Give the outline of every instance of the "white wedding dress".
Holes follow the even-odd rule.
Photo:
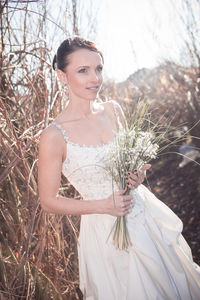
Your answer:
[[[116,249],[111,238],[107,239],[117,217],[105,214],[98,214],[82,215],[78,247],[80,286],[84,299],[91,300],[180,300],[200,300],[200,267],[193,262],[190,248],[181,234],[183,225],[180,219],[163,203],[154,196],[143,184],[132,192],[134,199],[132,210],[127,216],[127,224],[132,245],[127,251]],[[50,125],[55,125],[63,134],[67,147],[67,157],[63,164],[63,173],[74,187],[78,190],[84,200],[97,200],[104,199],[112,194],[113,186],[111,177],[105,170],[102,162],[105,157],[107,149],[112,146],[116,138],[107,144],[96,146],[79,145],[69,141],[66,132],[58,123],[54,122]],[[115,184],[113,190],[119,190]]]

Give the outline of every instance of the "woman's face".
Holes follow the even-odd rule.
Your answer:
[[[99,90],[102,84],[103,79],[102,74],[103,64],[101,56],[96,52],[91,51],[86,49],[79,49],[69,55],[68,60],[69,58],[69,63],[66,68],[64,75],[64,79],[69,91],[69,95],[70,99],[74,99],[74,98],[78,99],[95,100]]]

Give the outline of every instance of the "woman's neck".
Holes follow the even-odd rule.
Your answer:
[[[76,119],[88,119],[92,117],[96,114],[97,110],[97,106],[92,99],[92,101],[83,100],[79,102],[71,101],[69,100],[67,107],[66,106],[65,112],[66,114],[71,116],[71,118]]]

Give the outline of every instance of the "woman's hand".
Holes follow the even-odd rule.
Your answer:
[[[128,187],[133,190],[134,189],[138,187],[141,183],[143,183],[145,176],[146,170],[148,170],[151,166],[150,164],[146,164],[146,166],[145,164],[141,170],[135,170],[134,173],[130,173],[130,172],[127,174],[126,181]]]
[[[116,192],[112,195],[107,198],[106,201],[108,214],[115,216],[123,216],[127,214],[131,210],[133,201],[133,196],[131,195],[124,195],[126,188],[124,189],[122,189]]]

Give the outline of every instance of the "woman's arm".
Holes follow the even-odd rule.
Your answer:
[[[62,136],[56,128],[50,127],[43,131],[40,139],[39,152],[38,177],[38,181],[40,201],[42,207],[46,212],[60,214],[71,214],[75,215],[88,214],[109,214],[117,216],[127,214],[131,206],[132,196],[123,196],[124,190],[121,190],[115,193],[115,202],[112,195],[106,199],[100,200],[86,200],[80,201],[73,198],[69,198],[58,195],[61,179],[62,163],[64,159],[64,155],[66,146]]]

